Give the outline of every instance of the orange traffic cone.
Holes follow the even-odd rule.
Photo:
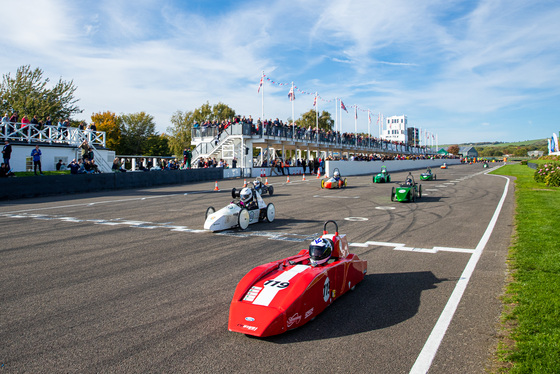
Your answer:
[[[318,171],[317,174],[317,179],[320,179],[320,171]]]
[[[268,185],[268,181],[267,176],[265,180],[265,185]]]
[[[302,181],[303,181],[307,180],[305,178],[305,174],[303,174]]]
[[[290,177],[288,174],[287,178],[287,182],[285,183],[290,183]]]
[[[247,183],[245,178],[244,180],[244,184],[243,187],[247,187]]]
[[[214,191],[219,191],[218,184],[216,180],[215,185]]]

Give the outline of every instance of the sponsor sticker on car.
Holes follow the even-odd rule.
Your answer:
[[[291,327],[294,324],[298,324],[301,320],[302,317],[296,312],[295,314],[288,318],[287,323],[287,327]]]

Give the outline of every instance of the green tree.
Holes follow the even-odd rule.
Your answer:
[[[145,154],[155,156],[171,156],[172,154],[169,145],[169,138],[165,133],[160,135],[152,135],[148,137],[145,147]]]
[[[138,113],[130,114],[124,114],[119,117],[119,125],[123,138],[121,154],[128,155],[139,155],[146,154],[149,136],[157,135],[155,131],[155,125],[153,117],[143,112]]]
[[[313,128],[317,127],[316,110],[312,109],[307,112],[302,114],[302,116],[297,120],[297,124],[301,127],[307,128],[310,126]],[[318,127],[327,131],[334,129],[334,121],[331,117],[330,113],[326,111],[322,111],[319,117],[318,123]]]
[[[45,119],[48,115],[54,120],[61,118],[70,118],[72,115],[83,112],[76,104],[79,100],[73,96],[77,88],[74,86],[73,81],[67,82],[60,79],[52,88],[48,88],[49,78],[43,78],[43,71],[38,68],[32,70],[29,65],[25,65],[18,68],[14,78],[9,73],[4,75],[0,88],[0,111],[5,112],[9,112],[16,111],[21,115],[27,115],[31,117],[37,115],[39,119]]]
[[[170,134],[168,141],[169,147],[173,155],[181,158],[184,148],[191,147],[191,132],[193,120],[193,112],[184,113],[179,110],[172,115],[171,120],[172,126],[167,129]]]

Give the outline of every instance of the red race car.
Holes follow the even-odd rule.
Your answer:
[[[265,337],[282,333],[301,326],[310,321],[334,301],[362,281],[367,271],[367,261],[359,259],[357,255],[349,253],[347,235],[339,235],[336,221],[327,221],[324,225],[323,235],[312,242],[309,249],[301,250],[297,255],[256,267],[244,276],[237,286],[230,307],[228,330],[260,337]],[[333,223],[336,228],[335,234],[328,234],[326,227],[328,223]]]
[[[345,178],[341,178],[340,173],[338,168],[335,168],[333,173],[333,177],[331,178],[326,178],[321,180],[321,188],[333,189],[346,187],[347,185],[347,179]]]

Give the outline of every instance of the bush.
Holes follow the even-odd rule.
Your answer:
[[[560,163],[548,163],[537,167],[534,176],[535,181],[541,183],[545,183],[547,186],[560,187]]]

